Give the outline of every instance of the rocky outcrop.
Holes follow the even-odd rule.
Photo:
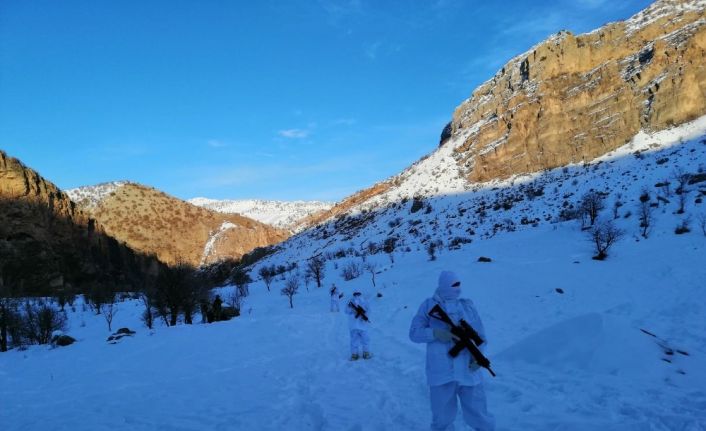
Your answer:
[[[359,192],[337,204],[331,209],[302,221],[307,227],[359,210],[379,208],[417,196],[460,192],[473,188],[477,183],[591,160],[623,145],[641,130],[656,131],[686,122],[706,114],[706,0],[661,0],[624,22],[612,23],[586,34],[576,36],[564,30],[511,60],[488,81],[481,85],[455,110],[452,120],[442,131],[439,147],[400,174]]]
[[[97,283],[127,289],[134,287],[131,283],[149,274],[155,275],[160,265],[153,257],[140,255],[105,233],[102,227],[72,202],[67,195],[36,172],[0,150],[0,286],[22,295],[49,295],[65,289],[83,291]]]
[[[193,205],[152,188],[133,183],[125,183],[104,197],[90,210],[92,215],[105,229],[108,234],[123,241],[131,247],[144,253],[154,254],[164,263],[173,264],[179,261],[196,266],[212,263],[227,259],[237,259],[255,248],[274,244],[288,238],[287,232],[236,214],[223,214]]]
[[[592,159],[622,145],[642,129],[655,131],[691,120],[706,113],[706,0],[661,0],[624,22],[612,23],[592,32],[577,36],[565,31],[561,32],[507,63],[493,78],[476,89],[471,96],[456,109],[452,121],[453,136],[464,137],[455,150],[454,158],[469,181],[482,181],[551,168]]]
[[[23,165],[18,159],[10,157],[0,150],[0,199],[7,202],[13,201],[18,207],[24,204],[36,204],[47,209],[45,217],[55,217],[76,222],[81,225],[87,225],[88,219],[64,193],[52,183],[47,181],[36,172]],[[6,217],[4,227],[9,228],[18,224],[28,224],[20,218],[7,219]],[[40,229],[35,234],[41,237],[49,233]]]

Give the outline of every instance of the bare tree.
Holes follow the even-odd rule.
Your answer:
[[[670,187],[671,183],[667,180],[666,180],[657,184],[657,186],[661,188],[663,196],[668,199],[671,195],[671,192]]]
[[[580,209],[582,216],[582,220],[588,218],[590,222],[590,226],[593,226],[601,210],[604,208],[604,204],[602,195],[595,191],[588,191],[582,198],[580,204]]]
[[[307,292],[309,292],[309,285],[310,283],[314,277],[313,273],[308,269],[306,269],[304,273],[303,279]]]
[[[371,260],[371,261],[366,262],[365,266],[364,264],[364,269],[370,273],[373,286],[376,287],[376,285],[375,276],[378,269],[378,264],[376,263]]]
[[[114,295],[115,295],[112,284],[112,281],[106,278],[102,278],[87,283],[87,288],[84,294],[84,298],[90,307],[98,314],[100,314],[102,309],[102,305],[109,301],[114,300]]]
[[[647,238],[652,225],[653,219],[653,209],[649,200],[645,200],[641,199],[638,205],[639,225],[641,229],[641,234],[645,239]]]
[[[674,171],[673,177],[677,185],[675,192],[678,196],[679,203],[679,207],[676,212],[678,214],[683,214],[685,211],[685,207],[689,192],[688,188],[688,184],[691,179],[691,174],[685,173],[680,167]]]
[[[692,177],[692,175],[686,172],[681,168],[677,168],[673,173],[673,177],[677,185],[675,193],[679,194],[683,193],[686,189],[688,184]]]
[[[619,216],[619,210],[623,205],[622,200],[621,202],[622,196],[619,192],[616,196],[616,199],[613,205],[613,218],[618,220]]]
[[[611,246],[620,239],[624,235],[623,231],[615,226],[612,221],[606,221],[599,223],[597,223],[587,232],[590,240],[595,244],[596,254],[593,258],[595,260],[604,260],[608,255],[607,253]]]
[[[285,283],[285,287],[281,289],[281,294],[288,297],[290,306],[290,308],[293,308],[293,297],[298,293],[299,285],[299,279],[295,276],[288,278]]]
[[[262,266],[259,271],[258,273],[263,281],[265,282],[268,291],[270,291],[271,284],[275,276],[275,274],[266,266]]]
[[[324,277],[325,264],[325,260],[320,256],[314,256],[307,261],[306,270],[311,274],[316,281],[318,289],[320,288]]]
[[[157,278],[155,287],[156,297],[155,295],[156,310],[168,326],[176,326],[179,314],[183,311],[185,302],[187,301],[195,284],[193,278],[193,268],[189,265],[182,261],[177,261],[176,265],[161,270]],[[187,320],[191,318],[191,315],[186,315]]]
[[[117,305],[113,299],[108,301],[101,305],[101,309],[103,316],[107,323],[109,332],[113,331],[112,330],[112,322],[115,315],[119,312]]]
[[[394,265],[394,254],[393,254],[396,248],[397,244],[398,238],[393,236],[389,236],[391,237],[386,238],[383,244],[383,251],[388,254],[390,260]]]
[[[240,292],[241,296],[246,297],[249,295],[249,291],[248,286],[252,280],[248,273],[242,268],[238,267],[233,271],[232,280],[235,285]]]
[[[429,260],[434,261],[436,260],[436,246],[437,248],[436,242],[432,241],[430,241],[426,248],[426,250],[429,256]]]
[[[245,302],[245,298],[240,290],[241,289],[235,289],[233,293],[228,297],[228,305],[233,308],[233,310],[235,317],[240,316],[242,308]]]

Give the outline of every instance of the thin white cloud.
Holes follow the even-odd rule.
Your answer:
[[[287,129],[278,131],[278,135],[285,138],[290,139],[300,139],[308,137],[310,133],[309,130],[299,129],[293,128],[295,129]]]

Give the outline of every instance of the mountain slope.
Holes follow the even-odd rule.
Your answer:
[[[103,196],[92,209],[91,213],[105,228],[109,234],[124,241],[132,247],[146,253],[153,253],[162,261],[171,265],[179,260],[195,266],[212,263],[225,259],[236,259],[257,247],[267,246],[281,241],[287,237],[286,232],[235,214],[223,214],[195,206],[154,189],[133,183],[124,183]]]
[[[194,205],[210,209],[218,212],[230,214],[238,214],[261,222],[269,225],[284,229],[294,229],[299,223],[303,219],[316,213],[330,209],[332,204],[326,202],[312,201],[293,201],[289,202],[283,201],[259,200],[218,200],[203,198],[194,198],[187,201]]]
[[[684,123],[706,114],[706,0],[660,0],[624,22],[612,23],[586,34],[575,36],[565,30],[512,59],[488,81],[475,89],[470,97],[455,109],[452,120],[447,127],[441,147],[400,174],[359,192],[340,202],[330,210],[305,221],[310,226],[349,212],[362,203],[405,185],[408,192],[396,193],[410,197],[416,193],[425,195],[442,194],[445,188],[456,191],[472,189],[476,182],[503,178],[591,160],[623,145],[642,130],[649,133]]]
[[[103,226],[77,207],[62,191],[35,171],[27,167],[18,160],[0,151],[0,288],[3,284],[10,289],[19,289],[26,295],[45,295],[75,288],[85,291],[86,287],[97,281],[116,284],[123,290],[135,288],[131,283],[149,273],[154,275],[159,266],[154,258],[135,252],[106,233]]]
[[[80,341],[69,347],[55,350],[32,345],[26,352],[12,351],[3,356],[4,385],[0,386],[0,420],[8,431],[45,428],[48,422],[61,429],[84,430],[106,428],[122,430],[230,428],[266,430],[427,430],[431,418],[424,372],[424,346],[408,341],[409,324],[419,304],[433,293],[439,271],[452,268],[461,276],[463,294],[475,302],[488,334],[488,354],[498,378],[485,377],[490,411],[496,415],[498,430],[706,430],[706,368],[706,332],[703,327],[706,238],[696,222],[706,207],[696,199],[706,197],[706,180],[688,185],[686,214],[675,214],[678,201],[673,187],[665,203],[656,196],[667,196],[661,183],[679,168],[698,174],[706,164],[706,120],[651,135],[641,134],[624,148],[588,164],[483,185],[471,193],[431,197],[413,214],[411,200],[369,218],[351,218],[290,239],[282,250],[259,265],[285,265],[317,253],[327,258],[323,289],[302,283],[292,309],[278,291],[286,282],[277,278],[270,291],[260,279],[253,283],[241,318],[209,325],[185,325],[148,331],[140,326],[141,303],[122,301],[114,325],[138,330],[136,335],[109,346],[105,321],[91,313],[69,312],[72,326],[68,332]],[[602,263],[591,259],[593,249],[577,221],[553,221],[566,200],[573,203],[590,189],[608,192],[606,204],[621,196],[616,220],[610,204],[602,213],[628,232]],[[345,293],[344,302],[357,289],[369,298],[373,360],[350,363],[346,315],[328,312],[328,288],[333,282]],[[377,267],[375,287],[369,273],[346,281],[340,270],[352,262],[362,264],[368,241],[380,242],[393,233],[402,241],[392,260],[382,252],[368,253],[364,261]],[[643,186],[649,188],[650,202],[658,204],[649,238],[641,238],[636,210]],[[445,239],[432,261],[422,245],[427,236]],[[469,228],[477,230],[472,242],[455,245],[445,240]],[[524,217],[536,222],[494,232],[495,224]],[[675,236],[674,227],[690,217],[692,232]],[[217,292],[227,298],[235,289],[228,285]],[[491,263],[476,262],[480,255],[492,257]],[[72,398],[63,396],[70,384]],[[296,276],[296,269],[283,277]],[[510,200],[513,208],[502,208]]]

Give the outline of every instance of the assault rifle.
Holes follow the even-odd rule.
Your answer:
[[[450,332],[459,339],[452,349],[449,350],[449,355],[454,358],[458,356],[463,349],[467,349],[471,354],[478,365],[488,370],[493,377],[497,376],[490,367],[490,361],[482,353],[478,348],[484,341],[474,329],[463,318],[457,326],[438,303],[428,312],[429,316],[437,319],[449,325],[451,329]]]
[[[361,318],[361,319],[366,322],[370,322],[366,314],[366,310],[362,307],[359,305],[352,304],[354,303],[349,301],[348,306],[355,310],[356,313],[355,318]]]

